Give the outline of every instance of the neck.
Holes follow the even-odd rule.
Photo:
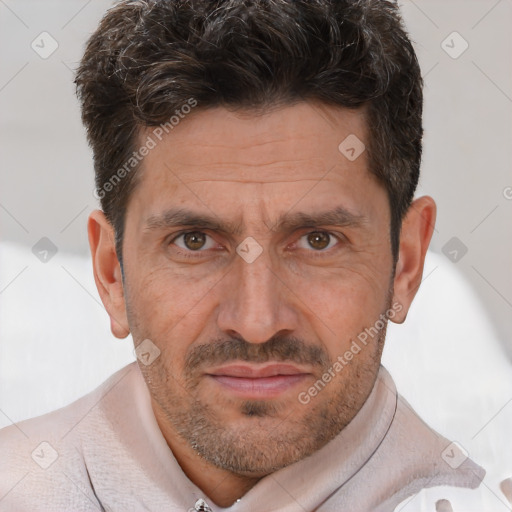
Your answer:
[[[215,466],[204,459],[187,443],[170,428],[164,418],[160,413],[157,405],[153,403],[153,410],[162,434],[181,468],[188,478],[205,493],[205,502],[211,501],[217,506],[224,508],[229,507],[247,492],[260,480],[261,476],[255,477],[239,475]]]

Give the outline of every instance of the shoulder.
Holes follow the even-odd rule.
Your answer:
[[[411,501],[411,511],[425,510],[416,500],[417,495],[425,489],[456,489],[465,494],[475,492],[485,474],[484,470],[460,451],[457,445],[452,443],[425,423],[406,401],[398,394],[392,378],[382,366],[373,393],[373,406],[368,400],[364,407],[369,406],[375,410],[369,421],[380,428],[379,441],[360,468],[353,475],[325,504],[321,510],[336,510],[350,499],[355,503],[351,510],[371,510],[375,512],[390,512],[397,510],[397,506]],[[370,492],[360,493],[364,488],[370,488]],[[387,404],[384,408],[380,404]]]
[[[435,488],[441,496],[448,495],[476,496],[479,487],[486,473],[484,469],[468,457],[467,453],[456,443],[449,440],[425,423],[404,398],[397,393],[397,402],[395,415],[389,431],[375,455],[372,466],[386,469],[386,488],[382,490],[388,498],[383,500],[380,510],[386,511],[395,509],[398,504],[409,500],[427,489]],[[392,382],[390,375],[385,371],[385,378]],[[417,502],[411,510],[419,510]],[[451,491],[446,494],[447,488]]]
[[[97,435],[109,429],[108,420],[104,412],[103,403],[111,394],[122,400],[128,379],[120,386],[122,379],[135,370],[134,362],[113,375],[106,381],[90,393],[65,407],[41,416],[13,424],[0,430],[0,510],[69,509],[69,507],[79,510],[98,510],[98,505],[89,481],[87,464],[84,458],[84,447],[98,442]],[[102,425],[103,429],[91,428],[91,423],[96,426]]]

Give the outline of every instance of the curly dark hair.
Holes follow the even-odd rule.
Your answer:
[[[410,205],[418,182],[422,147],[422,78],[415,52],[403,25],[396,2],[386,0],[122,0],[109,9],[88,41],[75,81],[90,145],[93,149],[96,187],[103,211],[115,230],[116,250],[121,263],[125,213],[130,195],[137,183],[137,172],[126,172],[114,183],[115,174],[133,156],[142,129],[168,122],[172,114],[194,99],[199,108],[218,106],[263,112],[266,108],[312,100],[353,109],[365,107],[369,134],[367,145],[369,169],[387,189],[391,213],[391,249],[396,262],[402,218]]]

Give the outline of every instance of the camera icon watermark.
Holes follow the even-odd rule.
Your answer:
[[[450,34],[443,40],[441,44],[441,48],[454,60],[459,58],[469,47],[469,43],[464,39],[460,33],[455,31]]]
[[[237,246],[236,250],[237,254],[241,257],[248,263],[252,263],[261,255],[263,251],[263,247],[252,237],[247,237]]]
[[[45,31],[43,31],[32,41],[31,46],[32,50],[38,54],[42,59],[47,59],[58,49],[59,45],[57,41],[52,35]]]
[[[146,366],[148,366],[153,363],[155,359],[159,357],[161,352],[159,348],[149,339],[145,339],[136,347],[134,352],[136,356],[139,361]]]
[[[353,162],[364,152],[366,148],[364,143],[354,134],[350,134],[339,144],[338,149],[349,161]]]
[[[468,458],[468,453],[458,442],[453,442],[445,448],[441,454],[441,457],[451,468],[456,469]]]
[[[43,441],[32,451],[31,456],[34,461],[43,469],[49,468],[58,458],[58,453],[49,442]]]
[[[32,248],[32,253],[43,263],[48,263],[55,255],[58,251],[57,247],[48,237],[42,237]]]
[[[441,249],[443,253],[448,259],[454,263],[458,263],[466,254],[468,252],[468,248],[460,239],[456,237],[452,237]]]

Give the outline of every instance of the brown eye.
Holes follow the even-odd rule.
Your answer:
[[[329,246],[331,239],[331,234],[324,232],[312,232],[307,235],[307,241],[310,246],[311,247],[316,250],[322,250]]]
[[[201,249],[205,245],[206,241],[206,234],[199,232],[191,232],[183,235],[183,241],[186,247],[187,248],[193,251]]]
[[[334,251],[343,247],[344,235],[340,234],[341,235],[334,234],[327,231],[312,231],[303,235],[302,235],[294,246],[303,250],[309,252],[311,256],[320,256],[332,254],[331,249]]]
[[[211,236],[201,231],[188,231],[175,236],[169,243],[173,254],[177,257],[192,257],[203,258],[212,256],[211,250],[216,249],[217,245]]]

